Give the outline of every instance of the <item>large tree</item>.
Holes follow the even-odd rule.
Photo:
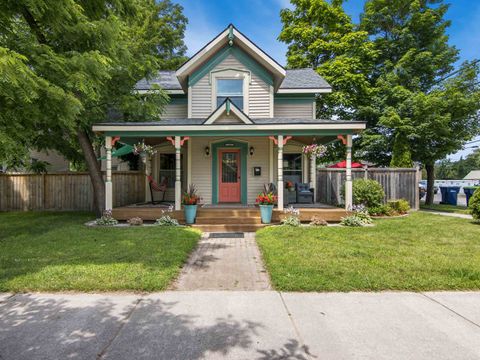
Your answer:
[[[167,96],[161,91],[145,97],[133,91],[135,83],[142,78],[154,75],[159,69],[174,68],[182,61],[185,49],[183,38],[186,22],[180,6],[173,4],[168,0],[5,0],[0,5],[0,144],[8,150],[9,161],[32,147],[39,149],[56,149],[70,160],[85,162],[91,177],[98,212],[102,211],[105,188],[93,144],[95,138],[90,126],[95,122],[107,121],[112,113],[120,114],[123,119],[132,121],[157,119]]]

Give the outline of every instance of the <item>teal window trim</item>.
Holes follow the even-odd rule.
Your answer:
[[[273,80],[271,75],[258,63],[242,50],[235,46],[230,47],[226,46],[221,49],[197,71],[190,76],[188,86],[193,86],[202,78],[217,66],[230,55],[232,55],[253,73],[261,78],[266,83],[269,85],[273,85]]]
[[[212,160],[212,204],[218,204],[218,177],[219,173],[218,162],[218,149],[240,149],[240,153],[241,187],[241,203],[245,205],[247,204],[247,179],[248,175],[247,170],[247,159],[248,143],[236,141],[223,140],[212,144],[211,148]],[[224,146],[228,143],[229,144],[233,144],[233,146]]]
[[[316,101],[315,100],[314,98],[276,98],[275,96],[274,100],[274,104],[311,104]]]
[[[188,104],[188,99],[186,96],[176,97],[170,96],[170,99],[168,103],[169,104],[175,105]]]

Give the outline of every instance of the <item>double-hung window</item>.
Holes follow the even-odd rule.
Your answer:
[[[239,108],[243,111],[243,83],[244,83],[243,79],[217,79],[217,107],[223,103],[227,97]]]

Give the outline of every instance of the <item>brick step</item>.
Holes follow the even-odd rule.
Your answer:
[[[223,224],[261,224],[261,216],[255,217],[226,217],[222,216],[214,217],[207,217],[197,216],[196,220],[196,224],[204,224],[208,225]]]
[[[203,232],[254,232],[268,225],[264,224],[195,224],[191,227],[201,230]]]

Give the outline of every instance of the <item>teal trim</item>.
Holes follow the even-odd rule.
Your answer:
[[[232,46],[233,44],[234,36],[233,31],[233,27],[231,24],[229,27],[229,32],[228,36],[229,42],[229,46]]]
[[[357,131],[349,129],[327,130],[311,129],[313,130],[284,130],[281,129],[277,130],[223,130],[211,131],[213,130],[189,131],[168,130],[160,131],[123,131],[119,130],[111,131],[105,131],[104,135],[109,136],[132,137],[136,137],[140,138],[145,137],[155,137],[178,136],[189,136],[193,137],[212,136],[266,136],[281,135],[302,136],[300,135],[308,136],[331,135],[338,135],[355,134]],[[203,126],[207,127],[210,125],[205,125]]]
[[[285,94],[283,93],[277,93],[274,95],[275,99],[280,98],[308,98],[313,100],[316,97],[315,94],[296,93]]]
[[[185,95],[184,97],[171,97],[169,104],[178,105],[184,104],[188,104],[188,99]]]
[[[248,55],[236,46],[228,47],[228,46],[221,49],[209,60],[198,70],[192,74],[189,78],[188,86],[193,86],[202,78],[217,66],[230,55],[232,55],[252,72],[258,76],[269,85],[273,85],[273,80],[270,74],[259,64]]]
[[[213,143],[211,151],[212,157],[212,204],[218,204],[218,149],[240,149],[241,185],[241,204],[247,204],[247,179],[248,175],[247,170],[247,160],[248,144],[243,142],[223,140],[221,142]],[[235,145],[226,147],[225,145],[226,143]]]
[[[312,104],[315,100],[314,98],[274,98],[274,104]]]
[[[226,101],[226,111],[227,117],[230,113],[230,101],[228,98]]]

